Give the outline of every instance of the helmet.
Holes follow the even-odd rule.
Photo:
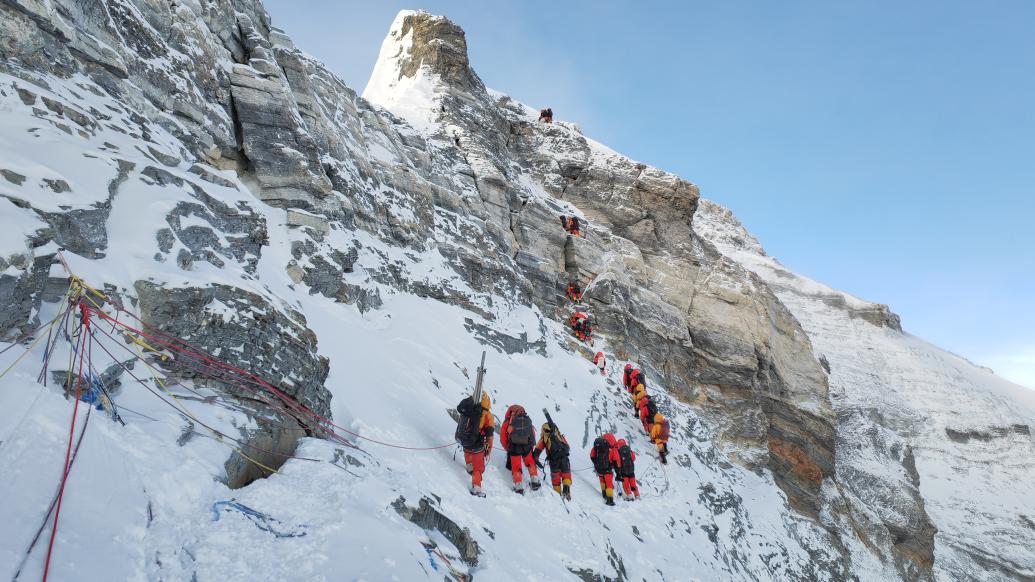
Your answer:
[[[627,363],[624,367],[624,370],[631,370],[633,367],[631,363]]]
[[[543,424],[541,428],[541,433],[550,433],[552,429],[549,422],[543,423]]]
[[[483,390],[481,403],[484,410],[489,410],[491,406],[490,398],[488,392],[484,391]]]
[[[617,442],[617,446],[622,447],[620,446],[625,446],[627,443],[628,442],[624,439],[619,439]]]
[[[654,422],[657,423],[661,422],[666,419],[665,418],[659,411],[654,417]]]

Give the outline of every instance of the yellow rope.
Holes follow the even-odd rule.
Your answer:
[[[37,338],[24,350],[22,354],[17,357],[3,372],[0,372],[0,378],[2,378],[16,366],[36,345],[46,334],[42,334],[42,328]],[[49,323],[45,324],[48,328],[48,332],[49,332],[64,312],[57,314]]]
[[[134,336],[127,334],[120,326],[119,330],[123,332],[124,337],[132,343],[159,356],[164,361],[168,359],[168,355],[161,350],[153,346],[139,337]],[[88,296],[84,298],[91,303],[99,312],[102,308],[101,305]]]
[[[128,332],[125,328],[119,327],[119,332],[141,351],[135,352],[138,358],[145,366],[155,382],[175,403],[178,408],[189,418],[213,434],[213,439],[224,444],[237,453],[243,458],[271,474],[280,472],[264,464],[249,456],[239,448],[226,442],[220,433],[204,425],[182,402],[175,394],[170,391],[144,356],[141,350],[148,350],[158,355],[163,360],[169,359],[167,355],[160,350],[152,346],[142,339]],[[81,293],[84,289],[103,301],[108,302],[108,297],[88,284],[76,275],[70,273],[70,285],[69,292],[74,294],[74,298],[83,297],[99,311],[103,307],[89,295]],[[71,380],[71,365],[69,371],[69,377],[66,383]]]
[[[146,360],[141,353],[138,357],[148,370],[154,380],[162,389],[176,404],[183,412],[187,416],[199,425],[213,433],[214,439],[226,445],[250,462],[272,474],[280,472],[250,457],[239,448],[224,441],[221,434],[206,426],[189,411],[176,395],[171,392],[163,381],[158,376],[155,370]],[[124,331],[123,335],[128,335]]]
[[[70,274],[70,286],[76,285],[92,293],[103,301],[108,302],[109,300],[107,296],[88,284],[80,277],[74,274]]]

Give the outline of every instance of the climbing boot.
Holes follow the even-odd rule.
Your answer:
[[[520,494],[520,495],[524,495],[524,489],[523,484],[519,483],[515,483],[513,487],[514,492]]]
[[[616,505],[613,498],[611,497],[606,497],[606,505],[610,506],[614,506]]]
[[[532,476],[530,480],[530,486],[533,491],[538,491],[541,486],[541,482],[537,476]]]
[[[481,487],[477,485],[472,485],[469,490],[472,495],[480,497],[485,497],[485,495],[482,491]]]
[[[557,486],[553,486],[553,489],[559,494],[563,493],[562,492],[562,487],[559,485],[555,485]]]
[[[565,499],[567,500],[571,500],[571,492],[570,485],[565,484],[562,489],[561,492]]]

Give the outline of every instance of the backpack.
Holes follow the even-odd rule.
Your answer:
[[[658,440],[665,442],[669,439],[670,433],[670,427],[668,419],[664,419],[658,423],[659,427]]]
[[[578,230],[580,226],[580,222],[577,216],[572,216],[570,220],[570,225],[572,230]]]
[[[627,444],[618,448],[618,453],[621,460],[623,473],[627,475],[631,475],[634,469],[631,447]]]
[[[513,416],[510,420],[508,440],[510,444],[526,446],[533,444],[533,427],[531,419],[525,413],[520,413]]]
[[[569,221],[567,217],[568,216],[561,216],[560,218],[563,230],[568,230],[569,226]]]
[[[653,422],[654,417],[658,412],[657,408],[657,404],[652,399],[648,399],[646,404],[647,414],[647,418],[649,422]]]
[[[550,445],[547,451],[547,455],[548,459],[560,459],[568,457],[570,450],[569,446],[562,435],[555,430],[551,432],[550,441]]]
[[[593,464],[596,472],[600,474],[605,474],[611,470],[610,456],[610,443],[602,437],[597,437],[593,444],[593,455],[594,453]]]
[[[476,405],[471,397],[465,397],[457,406],[457,411],[460,415],[454,437],[464,448],[473,449],[478,447],[481,443],[480,427],[482,416],[482,410],[480,405]]]

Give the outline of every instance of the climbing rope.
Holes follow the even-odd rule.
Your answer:
[[[76,421],[81,396],[83,373],[83,366],[86,350],[85,344],[89,335],[81,333],[79,337],[79,363],[78,376],[76,384],[76,393],[70,425],[65,458],[59,487],[52,528],[45,561],[43,577],[43,582],[47,580],[49,572],[49,568],[58,526],[64,491],[71,466],[72,445],[74,437]],[[90,324],[89,315],[85,303],[79,303],[82,311],[82,326],[88,333]]]
[[[447,448],[455,445],[455,441],[435,446],[413,446],[396,444],[368,437],[336,424],[329,419],[310,409],[257,375],[219,360],[200,349],[196,348],[177,338],[162,338],[163,332],[150,332],[134,327],[95,308],[87,308],[99,317],[111,323],[125,335],[136,336],[150,345],[153,351],[167,350],[203,363],[208,369],[195,365],[193,371],[216,381],[227,382],[227,377],[220,377],[217,372],[224,372],[231,376],[236,376],[236,386],[261,395],[258,389],[265,390],[280,400],[282,404],[328,430],[338,441],[352,446],[351,442],[337,434],[338,431],[364,441],[392,448],[415,451],[427,451]],[[138,356],[153,374],[153,369],[144,359],[142,355]],[[152,327],[141,321],[143,327]],[[139,321],[133,314],[126,313]]]

